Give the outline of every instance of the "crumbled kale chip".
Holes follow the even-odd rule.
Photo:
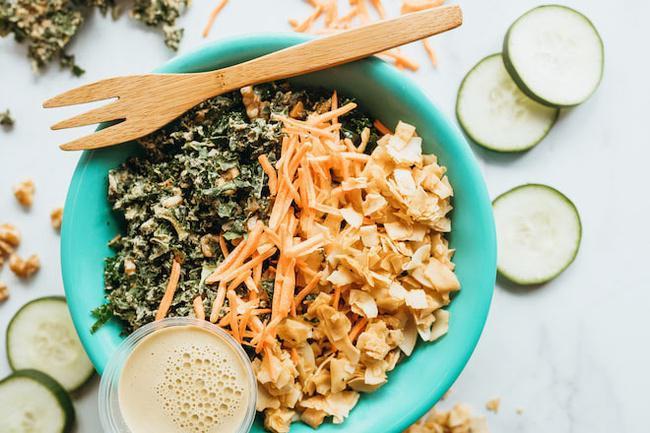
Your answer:
[[[0,36],[5,36],[13,34],[17,42],[26,42],[28,49],[28,56],[31,60],[34,69],[38,70],[58,58],[62,66],[74,67],[74,57],[66,53],[65,49],[83,22],[83,14],[79,3],[71,0],[0,0]]]
[[[2,112],[0,112],[0,125],[5,128],[9,129],[9,128],[13,127],[15,121],[11,115],[10,110],[7,109],[6,111]]]
[[[176,20],[180,15],[190,4],[190,0],[135,0],[131,14],[136,19],[149,26],[158,27],[162,27],[166,45],[172,49],[177,50],[184,31],[176,27]]]
[[[278,159],[282,140],[281,123],[271,119],[271,112],[286,114],[299,102],[310,112],[326,110],[330,93],[301,90],[292,91],[286,83],[258,86],[255,90],[261,100],[257,117],[249,119],[239,91],[223,95],[204,102],[165,127],[139,141],[144,149],[144,155],[131,158],[108,174],[108,198],[116,214],[124,220],[124,232],[109,243],[116,254],[105,261],[105,284],[108,303],[95,311],[99,326],[113,316],[123,320],[127,332],[152,321],[164,293],[174,259],[181,262],[181,276],[168,316],[186,316],[192,313],[192,300],[200,294],[209,308],[216,294],[216,288],[204,284],[205,279],[223,259],[218,243],[219,233],[228,241],[241,240],[254,220],[266,221],[271,207],[266,177],[258,162],[258,156],[265,153],[273,164]],[[370,120],[358,114],[348,116],[357,120],[351,130],[362,124],[371,125]],[[273,281],[262,280],[263,287],[272,297]],[[346,126],[348,115],[340,119]]]
[[[110,10],[114,18],[118,15],[119,7],[114,0],[0,0],[0,38],[12,34],[17,42],[27,44],[28,54],[34,70],[39,70],[55,60],[59,61],[61,67],[68,68],[78,77],[85,71],[75,63],[74,56],[67,52],[67,47],[82,25],[86,16],[93,8],[98,8],[104,15]],[[183,31],[175,27],[176,20],[189,4],[189,0],[133,0],[131,16],[149,26],[161,27],[164,33],[166,45],[177,50]]]

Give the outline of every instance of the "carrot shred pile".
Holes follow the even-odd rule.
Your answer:
[[[375,20],[385,20],[388,15],[381,0],[348,0],[348,10],[342,13],[337,0],[306,0],[314,10],[308,17],[302,20],[291,19],[287,20],[295,32],[308,32],[316,34],[329,34],[368,24]],[[420,66],[417,62],[405,55],[398,49],[393,49],[377,55],[382,59],[393,64],[400,69],[406,69],[417,72]],[[407,14],[437,7],[443,5],[446,0],[403,0],[400,9],[400,14]],[[423,40],[423,46],[433,66],[437,66],[437,57],[433,48],[428,40]],[[316,28],[317,23],[322,17],[322,26]],[[370,6],[374,12],[370,13]]]

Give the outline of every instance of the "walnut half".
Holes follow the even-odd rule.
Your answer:
[[[6,284],[2,282],[0,282],[0,303],[5,302],[9,297],[9,292],[8,288]]]
[[[40,261],[38,255],[31,255],[28,259],[24,260],[17,255],[16,254],[12,254],[9,260],[9,267],[15,275],[21,278],[28,278],[37,272],[40,268]]]
[[[30,178],[14,186],[14,195],[20,204],[25,207],[30,207],[32,204],[35,191],[35,186],[34,182]]]

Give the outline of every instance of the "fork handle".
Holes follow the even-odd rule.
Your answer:
[[[354,61],[396,47],[456,28],[462,24],[462,12],[458,5],[449,5],[409,14],[393,19],[378,22],[362,27],[299,44],[237,65],[212,72],[207,74],[222,74],[218,76],[222,84],[219,94],[225,89],[234,90],[244,86],[288,78]]]

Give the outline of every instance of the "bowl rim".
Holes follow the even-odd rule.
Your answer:
[[[444,129],[444,133],[453,136],[455,157],[468,167],[468,176],[478,198],[478,214],[476,218],[485,232],[483,249],[484,257],[480,273],[485,276],[483,284],[490,284],[490,289],[483,289],[474,311],[476,315],[470,332],[463,337],[465,344],[452,365],[428,395],[424,396],[406,412],[394,415],[390,432],[401,432],[429,410],[451,386],[463,370],[476,347],[486,322],[491,303],[496,275],[496,236],[491,201],[477,161],[467,141],[456,124],[444,115],[412,79],[378,58],[366,58],[353,63],[372,69],[371,79],[391,84],[399,89],[411,105],[425,106],[430,112],[429,116],[436,121],[437,126]],[[106,360],[102,360],[96,342],[91,342],[92,336],[83,317],[89,314],[85,305],[69,295],[73,294],[74,275],[77,270],[73,257],[75,248],[71,223],[75,209],[76,197],[82,186],[83,173],[96,151],[84,151],[76,166],[66,198],[61,237],[61,267],[64,285],[70,311],[75,327],[85,349],[99,373],[104,369]],[[210,62],[205,58],[238,45],[253,49],[257,46],[291,46],[314,38],[308,35],[292,33],[255,33],[224,38],[213,41],[172,59],[153,71],[159,73],[174,73],[206,70]],[[338,430],[345,429],[345,423],[332,428]]]

